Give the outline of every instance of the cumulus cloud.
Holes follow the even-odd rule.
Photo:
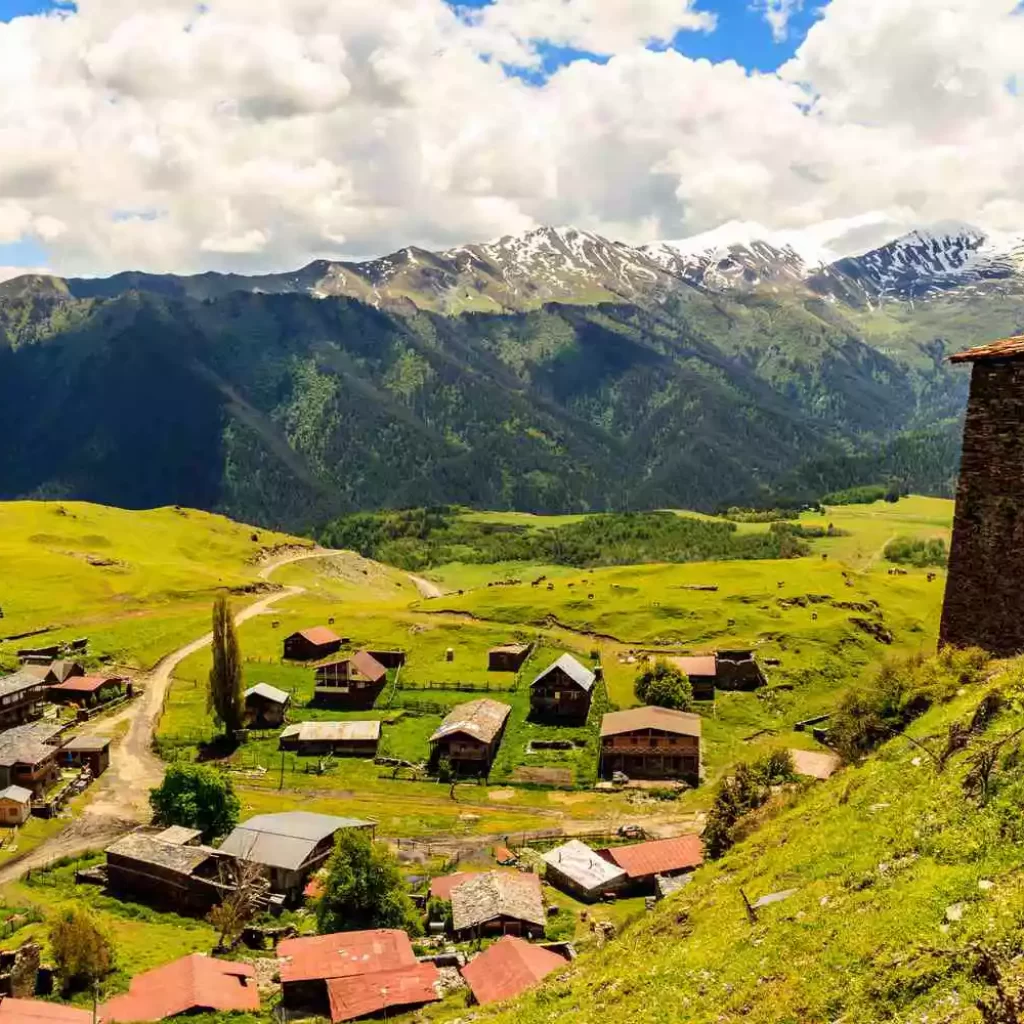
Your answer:
[[[629,241],[684,237],[735,219],[781,230],[855,218],[857,245],[889,226],[952,218],[1024,232],[1024,102],[1015,83],[1024,80],[1024,21],[1014,0],[831,0],[792,60],[773,74],[750,73],[736,63],[695,60],[656,44],[714,27],[703,3],[681,0],[500,0],[471,12],[438,0],[373,0],[372,4],[308,0],[187,0],[81,0],[76,9],[0,23],[0,244],[32,240],[60,273],[288,269],[316,257],[375,255],[412,244],[438,248],[528,229],[541,223],[571,223]],[[537,85],[509,72],[502,62],[536,68],[540,40],[602,55],[604,62],[576,60]],[[760,8],[783,28],[794,2],[766,0]]]
[[[793,15],[803,9],[803,0],[753,0],[752,9],[756,11],[760,11],[771,29],[773,37],[777,43],[787,39],[789,22]]]

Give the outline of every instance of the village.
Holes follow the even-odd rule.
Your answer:
[[[221,837],[201,828],[162,822],[134,828],[73,868],[74,889],[99,891],[125,904],[206,920],[231,907],[237,918],[230,942],[213,957],[204,949],[131,978],[129,990],[88,1009],[46,1002],[46,1019],[58,1022],[160,1020],[183,1014],[257,1011],[273,1002],[287,1018],[322,1017],[337,1022],[401,1013],[455,998],[480,1005],[512,998],[575,958],[574,935],[588,922],[592,942],[610,941],[617,927],[587,908],[616,906],[635,915],[687,883],[705,854],[696,830],[651,839],[640,824],[580,837],[513,837],[469,856],[403,864],[401,887],[416,911],[404,927],[343,928],[311,935],[330,880],[332,857],[340,844],[378,840],[376,821],[303,810],[283,810],[248,816]],[[313,718],[295,716],[294,693],[268,682],[254,682],[241,692],[240,750],[254,737],[272,737],[281,752],[310,766],[337,759],[357,759],[439,782],[486,781],[499,753],[513,708],[502,700],[479,696],[451,706],[414,761],[381,755],[391,725],[371,713],[407,662],[406,650],[359,648],[334,631],[332,623],[299,629],[281,639],[281,662],[310,675]],[[630,658],[639,674],[654,664],[686,683],[689,711],[651,704],[606,711],[601,667],[565,651],[538,666],[536,643],[513,641],[487,649],[485,671],[523,679],[530,720],[566,733],[588,726],[598,738],[596,790],[699,787],[702,779],[702,714],[722,691],[754,692],[768,683],[764,669],[750,649],[725,649],[702,655]],[[87,653],[87,640],[57,649],[22,649],[20,670],[0,680],[0,821],[12,841],[29,816],[50,817],[102,775],[110,763],[111,737],[91,730],[90,722],[138,698],[139,688],[131,678],[87,673],[78,659]],[[53,990],[53,969],[39,963],[39,946],[31,942],[10,954],[18,967],[0,975],[0,1021],[37,1019],[36,998]],[[837,767],[834,756],[793,750],[798,773],[824,779]],[[547,739],[549,747],[573,747],[574,740]],[[456,655],[450,647],[442,655],[449,665]]]

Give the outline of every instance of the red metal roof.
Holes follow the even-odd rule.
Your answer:
[[[462,974],[472,991],[478,1003],[483,1004],[511,999],[537,984],[555,969],[567,966],[567,961],[553,952],[531,944],[519,938],[509,936],[501,939],[462,968]]]
[[[88,1011],[42,1000],[4,997],[0,1001],[0,1020],[5,1024],[92,1024],[92,1014]]]
[[[336,643],[340,643],[340,639],[330,628],[323,626],[317,626],[299,631],[298,634],[314,645],[326,645]]]
[[[431,963],[418,963],[395,970],[377,972],[355,977],[335,978],[328,981],[327,986],[332,1022],[342,1022],[377,1014],[388,1008],[418,1006],[440,999],[435,984],[440,978],[439,970]]]
[[[950,361],[954,363],[969,362],[992,359],[1024,357],[1024,335],[1011,337],[966,350],[955,354],[950,357]]]
[[[378,929],[362,931],[340,932],[327,935],[286,939],[278,944],[277,953],[281,961],[280,978],[283,983],[357,976],[384,971],[391,971],[417,963],[408,935],[403,931],[395,929]]]
[[[703,862],[703,845],[699,835],[691,834],[671,839],[657,840],[625,846],[609,848],[601,853],[625,871],[630,879],[646,878],[658,874],[665,874],[697,867]]]
[[[249,964],[223,961],[200,954],[193,954],[142,974],[132,979],[128,992],[110,1000],[100,1008],[100,1016],[106,1021],[155,1021],[195,1010],[209,1010],[217,1012],[244,1011],[258,1011],[260,1006],[254,968]]]
[[[96,691],[106,684],[118,681],[112,677],[98,676],[86,676],[72,677],[59,684],[54,684],[49,687],[50,690],[56,690],[91,693]]]
[[[359,650],[348,659],[362,676],[373,682],[377,682],[386,677],[386,668],[369,653],[364,650]]]

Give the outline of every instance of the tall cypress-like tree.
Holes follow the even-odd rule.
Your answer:
[[[217,722],[229,737],[242,726],[243,716],[242,675],[241,657],[233,619],[226,596],[220,594],[213,604],[212,666],[209,676],[209,706]]]

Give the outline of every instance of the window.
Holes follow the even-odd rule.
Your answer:
[[[649,746],[652,748],[656,748],[658,745],[658,740],[656,737],[652,736],[649,741]]]

